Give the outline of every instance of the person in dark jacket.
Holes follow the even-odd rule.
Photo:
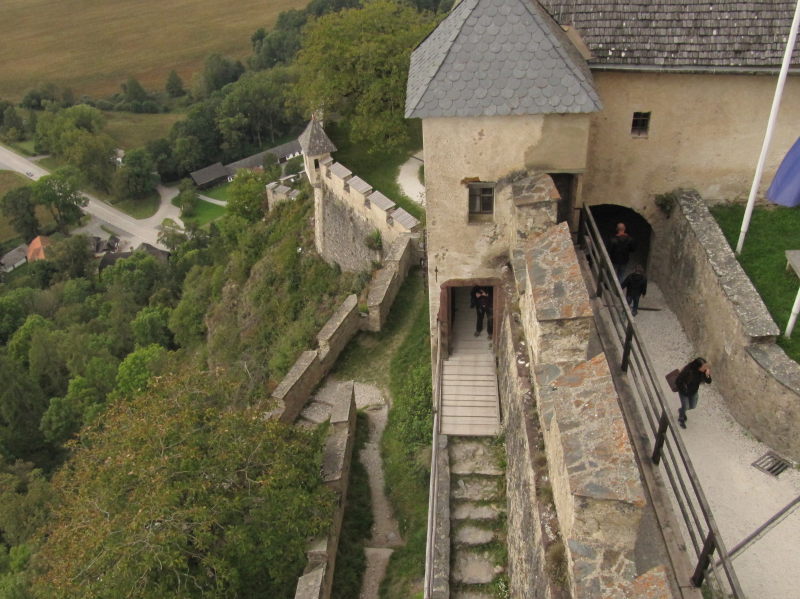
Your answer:
[[[626,233],[626,226],[623,222],[616,225],[616,234],[611,239],[608,244],[608,252],[619,281],[622,282],[625,270],[631,253],[635,252],[636,246],[635,239]]]
[[[705,359],[697,357],[686,365],[680,372],[676,380],[676,385],[681,403],[681,408],[679,408],[679,423],[682,428],[686,428],[687,417],[686,412],[696,407],[698,399],[699,386],[702,383],[710,384],[712,382],[709,365]]]
[[[476,311],[476,327],[475,336],[479,336],[483,328],[484,317],[487,317],[487,334],[491,337],[493,330],[492,301],[492,291],[491,287],[474,286],[471,291],[471,305],[475,307]]]
[[[647,279],[644,274],[644,270],[638,263],[634,268],[633,272],[624,279],[621,286],[626,292],[626,297],[633,316],[637,316],[639,301],[641,296],[646,295],[647,285]]]

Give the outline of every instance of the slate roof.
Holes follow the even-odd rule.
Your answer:
[[[219,162],[218,162],[201,169],[191,172],[190,176],[196,185],[201,186],[206,185],[222,178],[227,178],[230,172]]]
[[[428,37],[412,52],[406,98],[405,117],[482,116],[557,113],[585,113],[599,110],[601,106],[588,66],[561,28],[537,2],[530,0],[462,0]]]
[[[673,67],[703,66],[714,67],[780,67],[793,16],[795,2],[790,0],[737,0],[731,1],[669,0],[539,0],[560,25],[574,26],[594,55],[589,62],[593,65],[643,65]],[[796,48],[792,64],[800,67],[800,59]]]
[[[26,261],[27,257],[27,246],[23,244],[16,247],[8,252],[0,258],[0,268],[5,271],[8,272],[14,269],[19,264]]]
[[[307,156],[317,156],[337,151],[336,147],[326,134],[318,119],[312,118],[307,127],[299,137],[298,140],[302,148],[303,153]]]

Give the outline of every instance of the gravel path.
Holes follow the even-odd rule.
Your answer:
[[[360,595],[360,599],[377,599],[380,584],[383,579],[393,548],[403,544],[398,524],[384,489],[385,482],[380,451],[380,442],[387,420],[388,406],[380,390],[375,386],[355,382],[355,396],[357,408],[364,410],[368,420],[369,437],[358,456],[368,473],[374,522],[365,550],[367,564]]]
[[[426,205],[425,188],[419,179],[419,169],[424,163],[420,152],[409,158],[401,167],[397,179],[398,184],[405,195],[413,201],[424,207]]]
[[[777,478],[759,471],[750,465],[771,449],[755,439],[734,420],[714,383],[701,386],[698,408],[689,412],[687,428],[681,432],[726,545],[729,550],[800,494],[800,471],[791,468]],[[745,594],[752,599],[779,599],[800,597],[793,573],[800,572],[800,509],[796,511],[734,559],[734,565]],[[651,282],[636,320],[658,372],[665,373],[682,366],[694,357],[704,355],[704,348],[691,346],[675,315],[667,307],[660,289]],[[676,414],[678,405],[677,398],[662,381],[663,389],[667,397],[675,397]],[[642,306],[662,309],[658,311],[641,310]]]

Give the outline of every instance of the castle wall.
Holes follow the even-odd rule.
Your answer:
[[[589,115],[534,115],[472,118],[427,118],[423,120],[427,210],[427,245],[432,326],[439,309],[439,287],[449,279],[495,278],[499,266],[507,261],[510,235],[515,229],[512,186],[521,171],[581,173],[585,169],[589,129]],[[466,178],[496,183],[494,213],[488,222],[470,222]]]
[[[702,198],[695,192],[684,192],[678,196],[670,217],[662,220],[656,231],[658,239],[651,261],[651,276],[658,284],[692,342],[714,366],[714,385],[718,387],[732,414],[748,431],[777,451],[795,460],[800,460],[800,367],[774,342],[779,331],[749,279],[740,266],[717,224],[709,212]]]
[[[320,254],[328,262],[336,262],[342,270],[351,272],[366,270],[371,270],[373,261],[379,261],[382,253],[377,250],[368,248],[364,241],[376,230],[373,223],[359,215],[349,203],[338,201],[337,196],[326,187],[321,187],[314,195],[320,195],[320,209],[324,225],[321,231],[321,243]]]
[[[680,187],[697,189],[708,201],[743,199],[748,196],[765,131],[776,83],[776,76],[756,75],[690,74],[595,71],[593,75],[604,109],[592,116],[588,163],[582,189],[582,201],[591,204],[621,204],[632,208],[651,221],[655,210],[652,197]],[[760,192],[765,192],[782,158],[797,138],[796,122],[800,119],[800,76],[788,77],[772,144],[768,155]],[[633,111],[651,113],[648,137],[632,137],[631,132]]]

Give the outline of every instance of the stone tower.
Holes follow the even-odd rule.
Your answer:
[[[308,125],[298,139],[301,147],[304,159],[305,170],[311,184],[316,186],[319,177],[320,169],[320,164],[325,160],[331,158],[330,153],[337,151],[336,147],[326,134],[319,120],[315,116],[314,115]]]

